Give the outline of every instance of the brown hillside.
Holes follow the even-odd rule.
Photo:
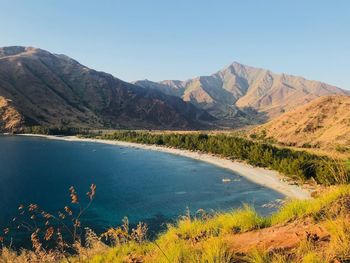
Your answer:
[[[327,148],[337,149],[340,151],[346,151],[350,146],[350,96],[329,96],[322,97],[283,115],[267,123],[252,130],[250,134],[254,133],[261,137],[272,138],[280,143],[291,146],[304,147]]]
[[[16,131],[20,130],[23,123],[23,118],[14,107],[11,106],[11,102],[0,96],[0,132]]]
[[[64,126],[75,127],[104,128],[151,128],[190,129],[204,127],[204,122],[215,119],[208,114],[190,103],[185,102],[179,98],[165,94],[155,90],[149,90],[127,83],[108,74],[93,70],[64,55],[53,54],[44,50],[30,47],[6,47],[0,49],[0,95],[6,100],[12,101],[11,106],[24,118],[22,124],[28,126],[39,125],[49,127],[60,127]],[[3,117],[5,127],[13,127],[12,119],[7,116]]]
[[[235,62],[222,70],[209,76],[203,76],[183,81],[170,81],[154,82],[146,80],[134,82],[136,84],[148,88],[159,90],[167,94],[180,97],[185,101],[188,101],[199,107],[204,109],[230,127],[235,127],[239,125],[261,123],[265,122],[299,106],[303,105],[321,96],[334,95],[346,95],[350,93],[337,87],[317,81],[309,80],[296,76],[284,74],[277,74],[265,69],[257,68],[244,65]]]

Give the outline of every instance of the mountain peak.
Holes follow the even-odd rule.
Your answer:
[[[25,53],[27,48],[22,46],[7,46],[9,47],[4,47],[0,48],[0,57],[11,56],[17,55],[23,53],[24,51]]]
[[[232,62],[228,67],[250,67],[246,65],[238,62],[236,61]]]
[[[0,50],[0,58],[8,57],[13,56],[19,56],[24,55],[29,56],[40,53],[43,54],[50,54],[50,52],[46,51],[45,50],[29,46],[28,47],[20,46],[9,46],[5,47],[1,47]]]
[[[334,86],[321,82],[308,80],[301,77],[284,74],[277,74],[266,69],[248,66],[238,62],[234,62],[221,70],[209,76],[204,76],[198,77],[184,81],[179,81],[175,83],[170,81],[162,81],[158,83],[148,83],[136,82],[138,85],[159,90],[167,94],[179,96],[184,100],[192,102],[195,105],[204,109],[217,118],[226,122],[230,126],[234,126],[239,118],[242,124],[250,123],[263,122],[295,108],[321,96],[336,94],[347,94],[347,92]],[[248,120],[243,120],[248,116]]]
[[[248,65],[240,63],[236,61],[233,62],[218,72],[223,71],[231,69],[231,70],[233,69],[237,71],[241,71],[243,70],[247,71],[247,70],[264,71],[269,71],[269,70],[257,67],[255,67]]]

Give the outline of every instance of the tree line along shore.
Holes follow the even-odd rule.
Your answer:
[[[22,132],[27,134],[60,135],[65,136],[76,135],[82,138],[90,138],[131,142],[135,143],[156,145],[214,154],[234,160],[239,160],[244,161],[253,166],[267,168],[277,171],[295,180],[302,182],[310,180],[323,185],[331,185],[335,184],[348,183],[350,179],[350,160],[341,160],[335,157],[328,155],[321,155],[306,151],[298,150],[286,147],[277,146],[267,141],[255,140],[242,136],[238,133],[222,132],[210,132],[200,131],[196,132],[172,131],[157,131],[159,132],[147,131],[121,130],[117,131],[98,131],[82,128],[61,127],[51,128],[39,126],[27,127]]]
[[[116,131],[116,132],[100,134],[84,134],[79,137],[123,141],[144,144],[150,144],[202,152],[219,155],[234,160],[246,161],[250,165],[272,169],[299,181],[304,182],[308,180],[312,180],[319,184],[326,185],[349,183],[350,169],[346,165],[344,161],[325,156],[321,156],[302,151],[296,151],[292,149],[277,147],[267,143],[253,141],[239,136],[227,134],[185,133],[156,133],[140,131]]]

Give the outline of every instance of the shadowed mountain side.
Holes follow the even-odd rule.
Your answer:
[[[17,125],[16,129],[25,126],[37,125],[51,127],[67,126],[72,127],[107,128],[120,128],[197,129],[209,126],[208,122],[216,120],[202,109],[198,109],[193,105],[174,96],[170,96],[155,90],[145,89],[120,80],[108,74],[90,69],[80,64],[76,61],[64,55],[56,55],[40,49],[28,47],[6,47],[0,49],[0,95],[3,101],[11,101],[11,106],[21,117],[21,125]],[[10,125],[5,123],[4,130],[11,130]],[[6,119],[0,111],[2,122],[7,122]]]

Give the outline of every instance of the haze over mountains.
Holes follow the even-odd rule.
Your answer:
[[[90,69],[80,64],[76,61],[64,55],[56,55],[40,49],[28,47],[6,47],[0,49],[0,128],[6,131],[17,130],[24,126],[32,126],[36,125],[52,127],[59,127],[63,126],[72,127],[107,128],[131,128],[190,129],[205,127],[214,118],[204,111],[181,99],[155,90],[145,89],[120,80],[108,74]]]
[[[174,80],[167,80],[159,82],[153,82],[148,80],[136,81],[135,84],[147,88],[156,89],[168,94],[180,97],[185,101],[189,101],[198,107],[204,109],[217,118],[224,121],[223,123],[231,127],[236,125],[245,124],[251,124],[264,122],[285,112],[295,108],[321,96],[337,94],[349,94],[348,92],[334,86],[324,83],[305,79],[301,77],[283,74],[276,74],[268,70],[243,65],[236,62],[210,76],[202,76],[184,81]]]
[[[185,81],[172,80],[157,83],[146,80],[138,81],[133,84],[125,82],[106,73],[93,70],[64,55],[57,55],[38,48],[16,46],[0,48],[0,131],[19,131],[27,126],[95,128],[164,129],[194,129],[233,128],[251,124],[264,123],[271,119],[321,96],[337,94],[343,95],[350,93],[337,87],[320,82],[307,80],[303,78],[284,74],[274,74],[268,70],[251,67],[235,63],[212,75],[199,77]]]

